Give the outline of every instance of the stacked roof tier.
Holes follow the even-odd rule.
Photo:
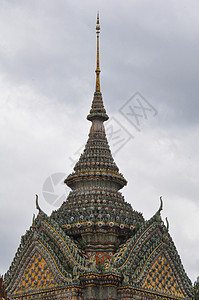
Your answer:
[[[119,190],[124,187],[127,183],[113,159],[108,143],[104,126],[104,122],[108,119],[103,103],[101,92],[95,92],[90,113],[87,118],[92,122],[88,140],[84,150],[74,168],[74,172],[67,177],[65,182],[72,190],[67,199],[57,211],[53,212],[52,217],[56,219],[59,223],[69,235],[77,235],[94,230],[95,232],[102,231],[117,232],[118,235],[127,236],[134,230],[144,221],[141,214],[133,210],[130,204],[125,202],[124,198]]]
[[[66,178],[65,182],[72,190],[66,200],[58,210],[53,212],[52,216],[62,227],[68,235],[78,238],[80,237],[87,243],[91,241],[85,235],[95,234],[98,243],[102,249],[114,249],[117,243],[129,237],[140,225],[144,220],[141,214],[133,210],[130,204],[126,203],[119,190],[127,184],[126,180],[120,172],[112,156],[110,148],[107,140],[104,123],[109,118],[104,107],[100,86],[99,47],[99,33],[100,31],[99,20],[97,17],[97,24],[96,28],[97,38],[97,58],[96,79],[96,86],[90,112],[86,118],[92,122],[87,143],[84,150],[74,168],[74,172]],[[91,248],[96,246],[93,244]]]
[[[101,93],[95,91],[92,107],[90,113],[87,118],[92,121],[92,125],[90,131],[88,140],[84,151],[79,160],[76,164],[74,168],[74,173],[70,174],[65,181],[66,184],[74,190],[80,187],[88,188],[97,186],[111,189],[115,191],[120,189],[128,183],[120,172],[114,161],[110,150],[106,136],[103,122],[108,119],[106,112],[103,105]]]

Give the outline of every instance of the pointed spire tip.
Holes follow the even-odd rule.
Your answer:
[[[100,30],[99,19],[99,12],[98,10],[97,15],[96,28],[97,32],[98,31]]]
[[[99,36],[100,30],[99,17],[99,13],[98,11],[97,16],[96,28],[97,40],[97,64],[95,72],[96,72],[96,92],[100,92],[100,72],[101,72],[99,64]]]

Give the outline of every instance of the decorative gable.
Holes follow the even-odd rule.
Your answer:
[[[57,286],[58,285],[46,261],[41,255],[38,251],[36,251],[27,264],[21,277],[19,283],[17,287],[13,292],[15,294],[21,294],[37,290],[42,290],[48,288],[53,288]]]
[[[184,296],[177,279],[175,275],[176,272],[172,268],[167,258],[163,255],[160,255],[155,261],[151,267],[149,271],[145,281],[143,285],[143,288],[150,289],[148,290],[160,291],[161,293],[170,294],[170,295],[183,298]]]

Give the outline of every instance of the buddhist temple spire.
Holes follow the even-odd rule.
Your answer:
[[[75,165],[72,173],[68,175],[64,182],[71,190],[66,200],[59,209],[51,214],[54,220],[59,219],[59,222],[68,235],[81,237],[85,245],[84,249],[86,253],[100,252],[113,253],[118,242],[118,237],[120,234],[128,236],[136,225],[143,222],[143,218],[140,213],[135,213],[130,205],[125,202],[120,190],[128,183],[120,172],[113,158],[106,135],[106,131],[103,123],[109,118],[104,107],[99,79],[100,72],[99,63],[99,33],[100,29],[99,22],[99,15],[97,15],[97,24],[96,28],[97,34],[97,57],[96,80],[96,87],[90,111],[87,119],[92,122],[89,133],[88,139],[83,152]],[[89,239],[95,233],[96,239]],[[111,237],[107,243],[107,236]]]
[[[97,16],[96,28],[97,40],[97,64],[95,72],[96,72],[96,92],[100,92],[100,72],[101,72],[99,64],[99,38],[100,30],[99,17],[99,13],[98,11]]]
[[[95,89],[94,96],[92,103],[91,109],[89,114],[87,117],[88,120],[92,121],[98,119],[98,120],[105,121],[109,118],[104,107],[103,103],[102,96],[100,88],[100,72],[101,72],[99,64],[99,36],[100,32],[99,15],[99,11],[97,14],[96,30],[97,38],[97,63],[95,73],[96,71],[96,85]]]

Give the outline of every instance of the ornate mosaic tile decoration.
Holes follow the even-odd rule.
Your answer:
[[[48,216],[39,207],[37,196],[36,203],[39,212],[38,216],[34,219],[31,227],[21,239],[20,245],[12,263],[4,278],[5,285],[10,299],[21,300],[39,299],[44,300],[57,299],[61,300],[68,299],[90,300],[163,299],[192,299],[192,284],[185,271],[177,251],[168,230],[168,221],[166,227],[161,218],[161,211],[163,207],[162,198],[159,209],[150,220],[144,220],[142,214],[135,211],[124,199],[120,191],[127,183],[113,159],[105,133],[104,123],[108,118],[103,103],[100,87],[99,44],[100,25],[98,15],[96,28],[97,34],[97,53],[96,88],[90,112],[86,119],[92,122],[87,143],[83,152],[72,173],[66,178],[65,183],[72,189],[67,198],[60,208]]]
[[[57,284],[53,275],[46,262],[39,252],[36,251],[34,255],[31,257],[23,274],[21,277],[19,282],[15,291],[16,294],[26,293],[29,291],[40,290],[47,287],[48,288],[53,288],[57,286]]]

